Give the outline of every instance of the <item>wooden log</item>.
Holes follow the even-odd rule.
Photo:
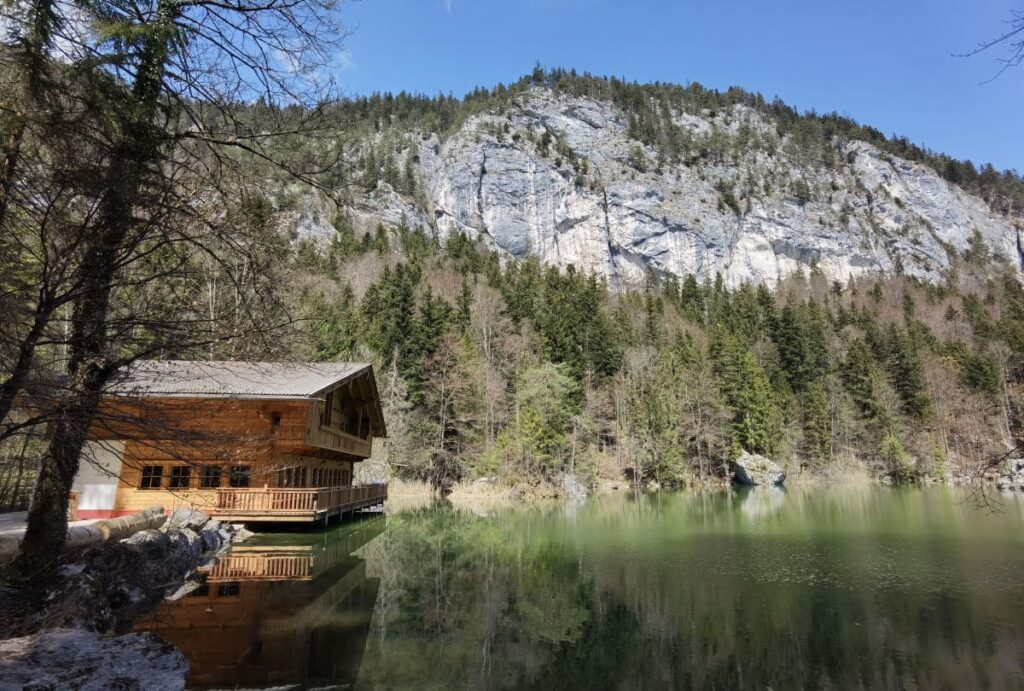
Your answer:
[[[160,528],[167,519],[163,507],[152,506],[142,511],[128,516],[97,521],[86,525],[69,526],[65,547],[65,551],[75,550],[100,544],[107,541],[115,541],[125,539],[140,531]],[[0,563],[10,562],[17,554],[23,535],[19,533],[0,535]]]
[[[127,516],[97,521],[91,524],[69,527],[65,549],[70,550],[94,545],[111,540],[120,540],[125,539],[141,531],[160,528],[167,519],[163,507],[157,506],[152,506],[140,512]]]

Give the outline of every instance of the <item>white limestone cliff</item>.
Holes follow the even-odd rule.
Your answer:
[[[795,270],[815,265],[837,281],[868,271],[897,271],[934,281],[977,232],[993,252],[1021,267],[1015,223],[992,212],[985,202],[952,185],[926,166],[900,159],[861,141],[837,141],[834,166],[807,165],[789,152],[782,139],[774,147],[754,146],[726,162],[656,166],[657,152],[629,138],[627,117],[612,104],[562,95],[536,87],[519,97],[513,108],[469,118],[458,130],[442,139],[434,132],[408,133],[418,154],[417,175],[421,190],[416,200],[402,197],[385,184],[356,202],[351,212],[360,223],[397,224],[402,219],[445,237],[460,230],[517,259],[534,253],[545,263],[597,272],[619,286],[641,281],[648,267],[664,274],[710,276],[720,272],[730,286],[746,281],[771,284]],[[768,142],[779,136],[759,112],[739,106],[716,114],[674,113],[675,122],[700,137],[715,129],[735,136],[743,128]],[[584,175],[554,149],[556,143],[567,146],[586,167]],[[730,207],[719,190],[724,184],[733,187],[737,201]],[[545,154],[538,140],[547,131],[553,143]],[[811,193],[798,196],[792,190],[798,185]],[[636,161],[638,146],[647,165]]]

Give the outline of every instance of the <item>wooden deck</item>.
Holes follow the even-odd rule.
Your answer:
[[[216,517],[220,519],[256,522],[303,522],[326,521],[332,517],[383,504],[387,497],[388,488],[387,483],[354,487],[308,488],[298,489],[266,488],[217,488]]]

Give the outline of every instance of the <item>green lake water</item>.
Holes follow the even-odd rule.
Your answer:
[[[164,607],[140,627],[157,631],[186,651],[195,687],[393,688],[554,689],[772,688],[919,689],[1024,688],[1024,502],[1004,497],[993,514],[966,495],[946,488],[900,490],[880,487],[837,487],[708,494],[619,495],[598,497],[581,504],[472,512],[445,504],[370,518],[318,532],[263,536],[246,543],[212,571],[204,590]]]

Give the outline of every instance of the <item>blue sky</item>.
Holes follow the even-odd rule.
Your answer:
[[[995,54],[965,59],[952,56],[1000,32],[1013,7],[1024,7],[1021,0],[677,0],[360,0],[342,5],[343,16],[352,32],[338,77],[345,92],[352,95],[383,91],[463,94],[474,87],[507,83],[529,72],[536,62],[641,81],[698,82],[717,89],[735,85],[781,98],[798,108],[840,112],[886,132],[904,134],[915,142],[955,156],[1024,172],[1024,66],[982,85],[996,71]]]

